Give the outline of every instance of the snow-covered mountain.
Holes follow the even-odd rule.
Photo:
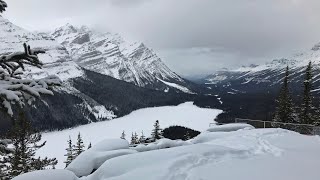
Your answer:
[[[65,47],[57,41],[50,35],[43,33],[33,33],[15,25],[6,19],[0,16],[0,55],[19,51],[23,51],[23,43],[27,43],[34,49],[43,49],[47,53],[39,55],[39,59],[44,63],[44,67],[40,69],[29,67],[26,70],[25,76],[33,78],[42,78],[51,75],[57,75],[63,82],[62,86],[54,88],[54,96],[44,96],[35,102],[32,107],[26,107],[28,111],[27,114],[33,120],[35,127],[42,130],[55,129],[59,129],[104,120],[109,120],[117,116],[123,116],[137,109],[151,106],[170,105],[181,103],[188,99],[190,96],[183,93],[176,93],[176,91],[165,92],[142,88],[126,82],[101,74],[90,71],[82,68],[73,60],[76,55],[74,51],[69,52]],[[10,120],[5,120],[4,115],[0,111],[0,116],[3,120],[0,123],[0,134],[10,124]],[[154,78],[164,79],[160,74]],[[179,80],[179,77],[173,73],[172,75]],[[156,60],[150,64],[157,64]],[[142,52],[141,57],[144,56]]]
[[[224,70],[218,71],[212,74],[205,78],[202,82],[208,86],[212,86],[228,88],[235,93],[237,92],[233,90],[248,91],[261,91],[269,89],[278,89],[279,85],[281,85],[283,79],[286,66],[288,65],[290,69],[290,80],[292,83],[293,89],[298,90],[302,87],[302,84],[306,67],[310,60],[313,64],[313,71],[314,92],[320,91],[320,43],[309,50],[302,53],[296,54],[291,57],[287,58],[276,59],[268,63],[260,65],[256,65],[244,66],[240,68],[231,70]]]
[[[63,86],[55,88],[57,99],[62,99],[66,102],[52,103],[52,99],[49,98],[45,104],[48,109],[53,108],[59,106],[60,103],[65,104],[64,108],[68,109],[69,108],[73,110],[71,112],[77,114],[82,114],[86,113],[88,115],[78,119],[78,123],[80,123],[96,121],[100,118],[103,119],[110,119],[114,117],[114,113],[108,110],[102,105],[91,98],[84,95],[71,84],[73,79],[85,77],[85,71],[73,61],[65,47],[46,34],[40,33],[33,33],[13,24],[8,20],[0,16],[0,54],[9,54],[15,52],[23,51],[22,43],[27,43],[33,49],[42,49],[47,52],[44,54],[39,54],[39,58],[44,64],[43,68],[41,69],[34,67],[27,67],[24,75],[27,77],[37,79],[46,77],[50,75],[57,75],[63,82]],[[54,119],[58,121],[54,116],[67,119],[64,114],[56,112],[58,114],[47,114],[51,116],[49,119]],[[72,101],[68,98],[77,98],[78,102],[74,104],[65,103],[68,101]],[[34,106],[37,110],[42,109],[36,105],[42,106],[37,101]],[[76,123],[71,121],[69,124]],[[48,106],[52,104],[52,107]],[[83,106],[80,108],[77,106]],[[53,126],[52,128],[57,128]],[[30,110],[31,114],[32,110]]]
[[[74,62],[72,60],[69,54],[65,48],[60,44],[49,36],[45,34],[41,34],[33,33],[27,31],[15,25],[6,19],[0,16],[0,40],[1,44],[0,49],[0,54],[17,52],[19,51],[23,51],[22,43],[26,42],[34,49],[43,49],[47,52],[44,54],[39,54],[39,57],[44,64],[43,69],[33,68],[29,68],[26,70],[30,72],[26,73],[33,78],[41,78],[45,77],[49,75],[56,75],[62,80],[68,80],[68,79],[82,76],[84,73],[78,65]]]
[[[169,69],[162,61],[152,49],[148,48],[145,44],[138,42],[132,42],[124,40],[119,34],[115,34],[108,32],[104,32],[104,33],[92,30],[85,26],[78,28],[70,24],[66,24],[66,25],[56,29],[51,35],[66,48],[71,55],[73,60],[79,65],[84,68],[101,74],[108,75],[117,79],[132,83],[138,86],[167,91],[171,89],[182,91],[188,93],[193,93],[187,87],[187,82],[178,75]]]

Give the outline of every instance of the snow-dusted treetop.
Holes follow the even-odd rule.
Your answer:
[[[5,10],[7,6],[6,2],[5,2],[1,0],[0,1],[0,12],[1,14],[4,10],[5,12]]]
[[[12,141],[7,139],[1,140],[0,138],[0,156],[4,155],[2,154],[6,154],[13,151],[12,150],[12,148],[11,150],[8,146],[11,142]]]
[[[55,76],[50,76],[46,78],[36,80],[30,79],[23,79],[21,76],[26,65],[42,68],[43,63],[39,60],[37,55],[41,53],[45,53],[45,51],[39,49],[37,50],[31,50],[30,46],[23,44],[24,48],[24,52],[20,52],[8,54],[4,54],[0,55],[0,99],[4,108],[6,109],[8,114],[12,116],[13,114],[11,104],[17,104],[23,106],[25,101],[31,102],[35,98],[40,96],[40,94],[49,94],[53,95],[52,91],[49,90],[50,86],[57,85],[61,85],[60,79]]]

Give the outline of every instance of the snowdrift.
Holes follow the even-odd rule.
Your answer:
[[[78,179],[73,172],[66,170],[58,170],[42,171],[31,173],[16,178],[17,180],[30,178],[34,180],[43,179],[50,180],[54,177],[65,180],[121,180],[138,179],[159,180],[193,180],[197,179],[208,180],[216,179],[231,180],[237,179],[256,180],[285,180],[318,179],[318,167],[320,167],[320,163],[318,159],[320,150],[320,136],[307,136],[286,130],[280,129],[253,129],[249,126],[244,127],[231,131],[229,127],[223,131],[223,127],[216,127],[219,131],[210,132],[209,130],[203,132],[197,137],[186,142],[165,140],[161,140],[153,144],[156,148],[147,149],[152,151],[147,151],[137,152],[105,159],[106,161],[93,173]],[[125,151],[130,150],[125,143],[118,141],[108,141],[107,145],[98,144],[91,152],[100,151],[106,154],[121,150],[114,150],[114,148],[104,149],[104,147],[110,147],[114,145]],[[76,164],[82,164],[89,165],[84,161]],[[80,159],[87,156],[84,154],[79,156]],[[124,146],[116,146],[123,143]],[[237,125],[228,125],[234,127]]]
[[[115,157],[130,154],[138,152],[137,151],[129,149],[129,144],[126,140],[118,139],[113,139],[109,140],[105,140],[99,143],[95,146],[79,155],[77,158],[72,161],[72,162],[66,169],[73,172],[74,173],[79,177],[81,177],[89,174],[100,167],[104,162]]]

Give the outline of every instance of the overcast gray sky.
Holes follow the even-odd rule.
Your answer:
[[[49,30],[68,22],[78,25],[86,24],[101,29],[120,33],[127,37],[143,41],[158,52],[165,62],[175,71],[183,75],[193,75],[210,73],[215,70],[222,67],[232,67],[250,63],[259,63],[279,57],[286,56],[304,49],[310,49],[314,43],[320,42],[320,0],[314,0],[89,0],[10,0],[6,0],[9,6],[5,15],[8,19],[29,30]]]

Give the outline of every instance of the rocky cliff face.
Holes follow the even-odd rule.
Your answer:
[[[55,30],[51,35],[59,42],[66,47],[72,58],[78,65],[84,68],[95,72],[113,77],[117,79],[132,83],[140,87],[145,87],[160,90],[169,90],[169,89],[181,91],[181,88],[177,88],[177,86],[183,86],[186,91],[183,92],[190,92],[192,91],[187,89],[188,83],[166,66],[152,49],[148,48],[145,44],[138,42],[130,42],[123,39],[120,35],[107,32],[103,33],[92,30],[86,27],[77,28],[69,24],[66,25]]]

